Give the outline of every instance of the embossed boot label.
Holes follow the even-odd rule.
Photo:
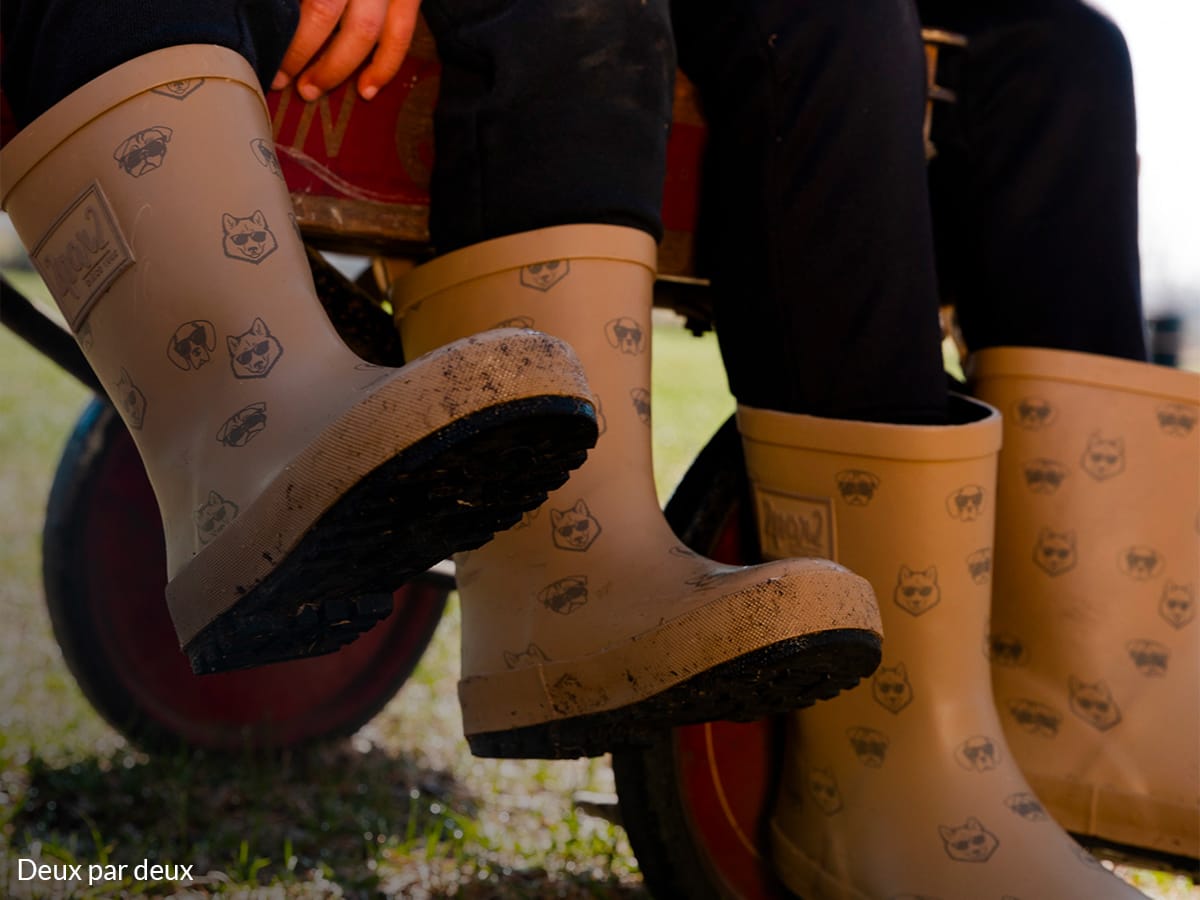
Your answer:
[[[755,486],[754,491],[763,556],[767,559],[782,559],[812,557],[834,559],[835,555],[832,506],[828,498],[810,497],[772,492]]]

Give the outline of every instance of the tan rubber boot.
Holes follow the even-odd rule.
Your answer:
[[[611,226],[564,226],[502,238],[459,251],[417,269],[397,285],[396,302],[405,349],[416,353],[474,329],[516,320],[570,341],[582,360],[602,412],[602,434],[588,462],[526,523],[479,551],[456,557],[463,606],[462,703],[465,730],[473,751],[484,756],[551,758],[596,755],[664,727],[719,718],[748,718],[831,695],[872,671],[878,659],[879,619],[871,591],[863,580],[828,561],[792,561],[750,568],[719,565],[687,550],[669,529],[659,508],[652,479],[650,411],[650,315],[656,251],[652,238],[638,230]]]
[[[19,134],[3,151],[3,204],[95,370],[137,441],[163,515],[170,581],[166,594],[180,640],[197,671],[206,672],[331,651],[391,611],[390,594],[406,576],[511,524],[581,461],[596,432],[589,391],[569,347],[545,336],[513,331],[467,339],[395,370],[369,366],[344,347],[320,307],[273,150],[265,103],[252,69],[238,54],[215,46],[186,46],[155,52],[120,66],[71,94]]]
[[[1167,368],[1087,354],[1024,348],[997,348],[973,356],[975,391],[1005,415],[1005,448],[1000,457],[995,591],[991,644],[996,698],[1014,756],[1051,814],[1071,832],[1141,851],[1200,859],[1200,623],[1195,620],[1200,577],[1200,376]]]
[[[928,897],[943,900],[1018,897],[1022,900],[1140,897],[1096,863],[1048,818],[1009,754],[991,695],[988,661],[982,649],[988,624],[996,462],[1001,430],[1000,415],[980,403],[951,398],[952,426],[903,426],[826,419],[740,408],[738,413],[765,556],[796,553],[795,535],[818,535],[825,552],[868,577],[879,595],[885,633],[883,662],[869,683],[790,718],[782,787],[770,825],[775,867],[789,888],[806,899]]]

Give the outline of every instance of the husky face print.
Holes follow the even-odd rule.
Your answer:
[[[1071,711],[1099,731],[1106,731],[1120,723],[1122,716],[1107,684],[1102,681],[1087,683],[1071,675],[1068,680]]]
[[[836,480],[839,493],[845,503],[850,505],[865,506],[871,502],[880,483],[879,477],[874,474],[864,470],[844,470],[837,473]]]
[[[546,653],[535,643],[530,643],[524,651],[516,652],[504,651],[503,656],[504,663],[508,669],[527,668],[551,661]]]
[[[625,354],[632,355],[641,354],[645,349],[644,332],[640,324],[628,317],[621,317],[608,321],[605,326],[605,332],[609,345]]]
[[[213,324],[206,320],[194,320],[179,326],[169,340],[167,350],[168,357],[172,364],[185,371],[200,369],[211,360],[211,354],[216,348],[216,333]]]
[[[1027,733],[1041,737],[1052,738],[1057,736],[1061,725],[1062,715],[1052,707],[1029,699],[1017,699],[1007,702],[1007,710],[1018,726]]]
[[[880,768],[886,760],[886,754],[891,740],[883,732],[867,727],[856,727],[847,730],[846,734],[857,759],[865,766],[872,768]]]
[[[1036,458],[1022,464],[1021,469],[1026,485],[1031,492],[1046,495],[1054,494],[1059,488],[1068,475],[1068,468],[1063,464],[1055,460],[1044,458]]]
[[[872,680],[872,695],[876,702],[893,714],[898,714],[913,701],[913,693],[904,663],[891,667],[880,666]]]
[[[282,345],[271,333],[265,322],[260,318],[255,318],[249,330],[239,335],[227,337],[227,347],[233,373],[238,379],[264,378],[269,374],[283,353]]]
[[[1002,634],[992,633],[986,637],[986,655],[993,664],[1009,667],[1015,667],[1025,665],[1028,661],[1028,652],[1023,642],[1019,637],[1009,634]]]
[[[939,831],[947,854],[952,860],[966,862],[986,862],[993,854],[999,845],[999,839],[984,827],[977,818],[970,817],[962,826],[939,826]]]
[[[1173,437],[1185,437],[1191,434],[1195,428],[1198,416],[1195,409],[1182,404],[1169,404],[1158,408],[1156,415],[1159,426],[1164,433]]]
[[[809,793],[818,807],[824,813],[829,816],[833,815],[842,809],[843,803],[835,776],[830,769],[814,768],[808,772],[808,787]]]
[[[989,737],[979,735],[968,738],[955,748],[954,757],[959,766],[968,771],[979,773],[990,771],[998,767],[1000,760],[1000,754],[995,741]]]
[[[651,397],[648,390],[641,388],[635,388],[630,393],[633,407],[638,418],[644,425],[651,426]]]
[[[1145,581],[1160,575],[1165,565],[1165,561],[1159,552],[1151,547],[1139,545],[1126,548],[1118,558],[1119,567],[1123,573],[1138,581]]]
[[[1125,466],[1125,452],[1123,438],[1104,439],[1098,433],[1093,433],[1089,438],[1087,446],[1081,460],[1081,468],[1096,481],[1103,481],[1121,474]]]
[[[202,544],[208,544],[218,536],[236,517],[239,511],[237,505],[225,499],[215,491],[210,491],[206,502],[195,511],[194,518],[199,539]]]
[[[256,402],[241,409],[228,419],[221,427],[216,436],[219,442],[231,448],[243,447],[264,430],[267,424],[267,410],[265,402]]]
[[[1048,820],[1049,816],[1043,806],[1033,793],[1026,792],[1018,792],[1005,798],[1005,804],[1010,810],[1023,819],[1033,822]]]
[[[161,166],[167,153],[167,146],[173,134],[173,129],[159,125],[142,130],[128,137],[115,149],[113,156],[120,168],[133,177],[139,177]]]
[[[570,264],[568,260],[554,260],[533,264],[522,268],[520,274],[520,281],[523,286],[544,292],[548,291],[565,278],[570,273]]]
[[[993,560],[992,548],[982,548],[969,555],[966,559],[967,568],[972,582],[978,585],[983,585],[989,582],[992,570]]]
[[[195,79],[176,80],[152,89],[153,93],[179,100],[185,99],[201,87],[206,79],[202,78],[193,78]]]
[[[1041,529],[1033,554],[1033,561],[1049,575],[1056,576],[1071,570],[1076,563],[1075,531],[1055,532],[1049,529]]]
[[[127,370],[121,368],[119,376],[119,380],[116,386],[115,398],[123,411],[125,420],[129,427],[134,430],[141,430],[143,426],[147,407],[147,402],[144,394],[133,382]]]
[[[256,138],[249,143],[255,159],[266,169],[279,178],[283,178],[283,172],[276,152],[271,143],[261,138]]]
[[[915,571],[905,565],[900,568],[897,584],[894,591],[894,602],[910,615],[918,616],[930,610],[940,602],[941,596],[938,584],[936,567],[932,566],[922,571]]]
[[[587,576],[574,575],[557,580],[538,592],[538,601],[549,610],[564,615],[568,615],[588,603],[589,599]]]
[[[978,518],[982,510],[984,498],[984,489],[979,485],[967,485],[961,487],[946,498],[946,508],[951,517],[961,522],[972,522]]]
[[[587,551],[601,533],[600,523],[591,513],[584,500],[580,500],[572,507],[565,510],[550,510],[554,545],[560,549],[582,552]]]
[[[1196,613],[1194,591],[1190,584],[1178,584],[1169,580],[1164,587],[1159,606],[1159,612],[1163,619],[1176,629],[1180,629],[1187,625],[1194,620]]]
[[[278,245],[275,236],[268,225],[264,212],[257,210],[247,217],[236,217],[227,213],[223,214],[222,219],[224,252],[227,257],[257,265],[267,258],[276,250]]]
[[[1127,642],[1126,648],[1131,660],[1139,672],[1144,676],[1157,678],[1166,676],[1169,655],[1169,650],[1166,645],[1159,642],[1147,639],[1140,639]]]

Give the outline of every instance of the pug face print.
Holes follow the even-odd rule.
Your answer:
[[[1097,730],[1106,731],[1119,724],[1122,718],[1120,711],[1107,684],[1102,681],[1087,683],[1071,675],[1068,680],[1071,711]]]
[[[1034,822],[1047,821],[1049,817],[1045,809],[1033,793],[1026,792],[1018,792],[1005,797],[1005,805],[1014,813],[1027,821]]]
[[[890,739],[883,732],[867,727],[856,727],[847,730],[846,734],[855,755],[861,764],[870,768],[881,768],[885,761]]]
[[[257,162],[277,177],[283,179],[283,172],[275,149],[271,143],[261,138],[256,138],[250,142],[251,151]]]
[[[979,485],[965,485],[946,497],[946,508],[951,517],[962,522],[972,522],[979,518],[983,507],[984,495],[984,488]]]
[[[835,477],[839,494],[845,503],[855,506],[866,506],[873,500],[880,481],[879,476],[864,470],[844,470],[837,473]]]
[[[913,701],[913,693],[904,663],[892,667],[880,666],[872,680],[872,696],[883,708],[894,714],[898,714]]]
[[[1087,446],[1081,459],[1081,468],[1096,481],[1104,481],[1120,474],[1125,470],[1125,451],[1123,439],[1119,438],[1105,439],[1098,433],[1093,433],[1089,438]]]
[[[1160,678],[1166,676],[1169,657],[1169,650],[1167,646],[1159,642],[1148,639],[1138,639],[1127,642],[1126,649],[1133,664],[1142,675],[1153,678]]]
[[[570,262],[566,260],[553,260],[534,264],[522,268],[520,274],[520,282],[523,286],[543,292],[547,292],[564,279],[570,273]]]
[[[832,771],[826,768],[812,768],[808,774],[808,787],[809,793],[820,810],[828,816],[832,816],[841,810],[844,805],[836,779]]]
[[[216,333],[213,324],[206,320],[193,320],[178,327],[169,340],[167,350],[168,359],[178,368],[185,371],[199,370],[211,360],[211,355],[216,347]]]
[[[184,100],[201,87],[205,81],[204,77],[191,79],[176,80],[152,89],[152,93],[178,100]]]
[[[1055,409],[1047,400],[1034,396],[1028,396],[1017,401],[1012,408],[1012,415],[1011,420],[1023,429],[1037,431],[1049,425],[1055,420]]]
[[[550,510],[554,545],[560,549],[581,552],[587,551],[601,533],[600,523],[591,513],[585,501],[580,499],[573,507],[565,510]]]
[[[1021,464],[1021,470],[1026,486],[1031,492],[1046,495],[1052,495],[1058,490],[1069,473],[1065,465],[1057,461],[1046,458],[1036,458]]]
[[[1196,409],[1182,404],[1168,404],[1158,408],[1156,414],[1158,425],[1165,434],[1172,437],[1186,437],[1192,433],[1196,426],[1198,415]]]
[[[255,402],[241,409],[224,422],[217,434],[216,439],[227,447],[234,448],[243,447],[264,430],[267,424],[267,408],[265,402]]]
[[[257,210],[247,217],[237,217],[227,213],[222,216],[224,254],[229,258],[257,265],[265,260],[276,250],[278,245],[275,236],[268,225],[264,212]]]
[[[589,600],[587,576],[574,575],[557,580],[538,592],[538,601],[550,611],[564,615],[568,615],[587,604]]]
[[[1052,576],[1060,575],[1074,568],[1076,561],[1075,531],[1057,532],[1048,529],[1041,529],[1033,553],[1033,560],[1043,571]]]
[[[1000,753],[996,742],[991,737],[977,735],[968,738],[956,747],[954,757],[960,767],[970,772],[981,773],[993,770],[999,766],[1000,760]]]
[[[164,161],[173,130],[165,126],[157,125],[142,130],[128,137],[114,150],[113,157],[124,172],[133,177],[139,177],[160,167]]]
[[[1029,699],[1014,699],[1006,704],[1008,713],[1019,727],[1028,734],[1046,738],[1053,738],[1057,736],[1062,722],[1062,715],[1051,706]]]
[[[234,376],[239,379],[264,378],[268,375],[283,354],[283,348],[279,341],[273,336],[265,322],[260,318],[255,318],[249,329],[240,335],[227,336],[227,347]]]
[[[961,826],[939,826],[939,833],[944,843],[944,848],[947,854],[952,860],[964,862],[985,862],[992,856],[999,845],[999,839],[986,829],[978,819],[971,817]]]
[[[504,663],[508,669],[526,668],[539,665],[551,661],[546,653],[536,644],[531,642],[524,651],[516,652],[504,651],[503,656]]]
[[[640,324],[628,317],[621,317],[608,321],[605,326],[605,333],[609,345],[624,354],[631,355],[640,355],[645,349],[644,332]]]
[[[1169,580],[1164,587],[1159,606],[1159,612],[1162,618],[1176,629],[1180,629],[1192,622],[1196,615],[1194,591],[1192,585],[1176,583]]]
[[[127,370],[122,368],[119,375],[119,379],[114,396],[122,411],[127,425],[133,430],[141,430],[143,426],[147,408],[147,402],[144,394],[133,382]]]
[[[967,568],[972,582],[978,585],[983,585],[988,583],[991,577],[993,560],[992,548],[980,548],[970,554],[966,559]]]
[[[223,498],[217,491],[210,491],[206,502],[195,511],[194,518],[198,536],[201,543],[206,545],[215,539],[236,517],[239,511],[236,504]]]
[[[1152,547],[1141,545],[1129,547],[1122,551],[1118,559],[1119,568],[1124,574],[1138,581],[1147,581],[1161,574],[1165,566],[1165,561],[1160,553]]]
[[[931,566],[923,571],[915,571],[905,565],[900,568],[897,584],[894,591],[894,601],[902,609],[915,617],[926,613],[940,602],[941,597],[938,583],[936,566]]]
[[[651,426],[651,397],[648,390],[641,388],[631,390],[630,395],[635,413],[640,421],[647,426]]]
[[[1028,661],[1028,652],[1023,641],[1017,635],[992,633],[986,637],[986,655],[993,664],[1009,667],[1024,666]]]

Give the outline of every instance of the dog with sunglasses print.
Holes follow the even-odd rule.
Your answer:
[[[279,341],[271,334],[267,325],[261,318],[255,318],[249,330],[239,335],[227,337],[227,347],[230,357],[233,374],[240,379],[263,378],[268,375],[283,353],[283,348]]]
[[[167,152],[167,145],[173,134],[173,130],[165,126],[153,126],[130,136],[117,147],[113,155],[120,168],[133,177],[139,177],[161,166]]]
[[[277,248],[277,241],[269,227],[262,211],[257,209],[251,216],[239,218],[227,213],[222,216],[224,252],[226,256],[232,259],[258,264],[271,255]]]

